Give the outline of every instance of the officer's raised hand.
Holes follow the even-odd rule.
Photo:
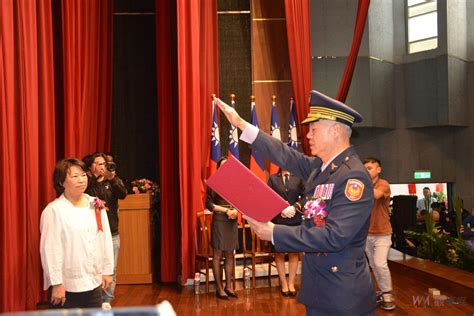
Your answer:
[[[249,123],[240,117],[240,116],[233,107],[230,106],[224,102],[220,99],[215,97],[214,100],[217,106],[219,107],[226,117],[231,124],[236,127],[243,131],[247,125]]]

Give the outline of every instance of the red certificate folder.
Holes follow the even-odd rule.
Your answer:
[[[272,219],[290,204],[274,191],[264,182],[254,174],[250,170],[231,155],[228,159],[207,181],[208,186],[210,187],[238,210],[244,214],[259,221],[265,222]]]

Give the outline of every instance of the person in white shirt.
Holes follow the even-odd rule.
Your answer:
[[[425,210],[431,213],[432,210],[431,205],[432,203],[436,202],[436,200],[431,194],[430,188],[424,186],[423,191],[424,198],[417,200],[417,211],[419,212],[423,210]]]
[[[81,160],[74,158],[60,160],[56,165],[53,176],[53,181],[56,192],[59,197],[47,205],[41,214],[40,227],[41,234],[40,245],[40,251],[44,281],[44,290],[48,290],[48,297],[51,308],[83,308],[102,307],[102,289],[108,287],[112,281],[114,265],[112,238],[104,203],[100,200],[84,193],[87,187],[87,168]]]

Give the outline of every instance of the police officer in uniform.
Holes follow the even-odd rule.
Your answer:
[[[270,222],[264,223],[246,218],[261,239],[271,240],[278,252],[304,252],[302,271],[302,283],[298,298],[306,307],[307,315],[371,315],[375,314],[376,298],[364,251],[370,220],[370,213],[373,206],[373,185],[367,172],[349,141],[353,122],[362,122],[362,116],[350,107],[319,92],[310,90],[309,115],[301,124],[309,124],[310,129],[307,135],[313,157],[309,157],[291,148],[243,120],[234,109],[217,98],[216,103],[226,116],[230,123],[243,131],[241,138],[269,160],[294,174],[305,181],[305,199],[284,210],[288,217],[298,212],[306,213],[302,225],[296,226],[276,225]]]

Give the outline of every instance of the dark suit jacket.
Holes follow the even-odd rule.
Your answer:
[[[370,220],[370,213],[373,206],[373,187],[369,175],[351,146],[335,158],[323,172],[319,172],[322,162],[319,158],[306,156],[292,149],[263,132],[259,133],[252,146],[268,159],[299,177],[305,181],[305,196],[311,196],[319,184],[334,184],[331,198],[325,202],[327,214],[325,226],[317,226],[310,220],[306,220],[299,226],[276,225],[273,232],[273,237],[276,250],[280,252],[304,252],[302,274],[302,286],[298,298],[305,305],[315,309],[322,315],[358,315],[374,311],[376,304],[375,294],[364,251]],[[360,197],[352,201],[346,196],[348,179],[354,179],[363,185],[363,191]]]
[[[287,201],[291,205],[295,204],[300,198],[304,192],[304,184],[302,180],[294,175],[290,173],[288,183],[288,187],[285,187],[281,173],[277,173],[270,176],[268,181],[268,185],[277,193]],[[271,221],[277,224],[294,225],[301,223],[301,213],[296,213],[294,217],[290,218],[283,218],[280,213]]]

